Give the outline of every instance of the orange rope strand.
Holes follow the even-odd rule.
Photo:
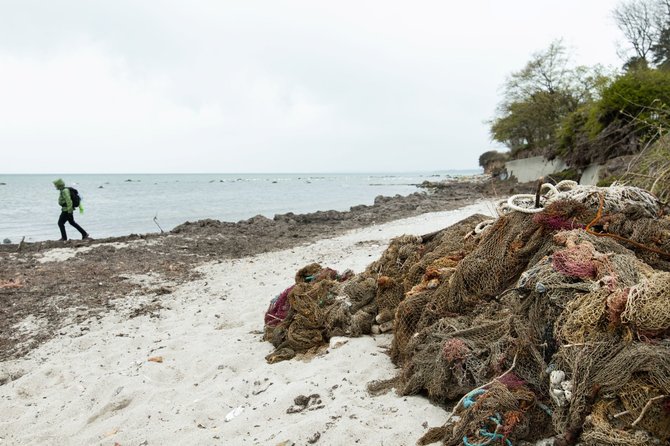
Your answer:
[[[670,253],[651,247],[642,244],[629,239],[620,235],[603,232],[595,232],[590,228],[594,225],[602,218],[602,213],[604,206],[604,195],[600,192],[598,192],[599,196],[599,206],[596,215],[593,220],[591,220],[585,228],[586,232],[592,235],[602,237],[610,237],[625,242],[629,243],[637,247],[657,254],[663,257],[670,258]]]

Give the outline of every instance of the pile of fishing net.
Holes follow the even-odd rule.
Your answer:
[[[376,324],[393,320],[392,360],[399,366],[400,374],[384,383],[371,383],[372,394],[392,385],[400,395],[424,394],[437,404],[456,406],[443,426],[429,430],[419,443],[441,442],[448,445],[516,444],[554,436],[556,444],[666,444],[670,439],[670,222],[655,197],[642,189],[619,186],[607,188],[561,183],[542,187],[537,195],[506,200],[494,222],[475,215],[445,230],[422,237],[405,236],[394,240],[380,260],[370,265],[366,271],[343,282],[329,279],[332,285],[311,283],[294,297],[287,315],[277,327],[287,334],[296,322],[315,330],[309,341],[323,343],[335,332],[352,336],[371,332]],[[346,292],[347,283],[368,286],[365,293]],[[332,323],[331,312],[339,313],[338,324]],[[307,312],[297,299],[311,302]]]
[[[440,251],[440,234],[453,234],[452,259],[443,258],[430,273],[435,276],[425,287],[433,287],[440,275],[453,268],[464,255],[459,248],[465,235],[472,231],[472,227],[487,217],[475,215],[448,229],[421,237],[408,235],[394,239],[380,259],[367,267],[365,272],[355,275],[349,270],[342,273],[315,263],[305,266],[296,273],[294,284],[290,286],[272,300],[266,312],[264,338],[272,343],[276,349],[265,358],[268,362],[273,363],[293,358],[297,354],[314,353],[326,345],[332,336],[358,336],[366,334],[389,332],[393,329],[396,309],[408,290],[425,275],[430,256],[424,256],[425,247]]]

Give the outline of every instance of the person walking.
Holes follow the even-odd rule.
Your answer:
[[[65,228],[65,222],[69,222],[71,226],[72,226],[80,232],[82,236],[82,240],[90,239],[89,234],[79,225],[75,222],[73,214],[74,212],[74,207],[71,195],[70,189],[66,187],[64,182],[62,179],[58,179],[52,182],[56,189],[60,190],[58,201],[58,203],[61,207],[61,213],[58,221],[58,225],[61,235],[60,241],[67,241],[67,236]]]

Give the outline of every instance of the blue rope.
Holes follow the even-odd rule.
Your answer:
[[[485,393],[486,393],[486,389],[477,389],[467,394],[463,402],[463,407],[467,409],[473,405],[474,405],[476,397]]]
[[[501,440],[505,441],[506,446],[513,446],[512,442],[501,434],[494,432],[490,432],[483,428],[478,432],[482,436],[490,439],[486,444],[490,443],[490,441]],[[496,430],[502,423],[502,419],[500,414],[496,413],[496,415],[488,418],[496,424]],[[463,444],[466,446],[483,446],[483,443],[472,443],[469,441],[467,436],[463,436]]]
[[[482,443],[472,443],[468,441],[468,437],[464,435],[463,440],[463,444],[466,446],[481,446],[484,444]],[[487,432],[486,433],[485,437],[486,436],[495,440],[504,438],[503,437],[501,434],[494,434]],[[505,438],[505,442],[507,446],[513,446],[512,442],[508,439]]]

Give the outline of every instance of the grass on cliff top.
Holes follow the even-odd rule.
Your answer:
[[[630,164],[628,170],[619,177],[617,181],[624,184],[643,188],[653,193],[663,202],[667,204],[670,200],[670,133],[667,133],[651,145],[643,150]]]

